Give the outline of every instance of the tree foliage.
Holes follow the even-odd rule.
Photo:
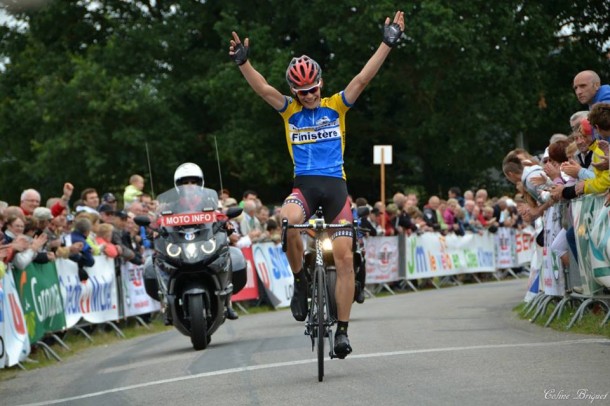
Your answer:
[[[287,93],[284,72],[290,57],[307,53],[322,64],[326,95],[343,89],[379,46],[384,18],[393,15],[395,4],[389,1],[344,0],[299,2],[292,0],[236,1],[55,0],[40,9],[15,11],[15,23],[0,28],[0,55],[6,60],[0,75],[0,198],[14,202],[25,187],[39,188],[45,198],[59,194],[63,182],[70,179],[79,189],[92,186],[101,191],[120,191],[132,172],[148,176],[148,148],[156,192],[171,185],[173,169],[187,159],[202,165],[209,187],[220,188],[216,148],[221,162],[223,185],[237,194],[248,187],[259,191],[266,202],[279,202],[289,190],[292,172],[280,117],[251,91],[227,55],[231,30],[250,38],[252,64],[277,88]],[[571,90],[572,77],[581,70],[592,69],[609,79],[610,3],[600,0],[517,1],[489,2],[478,0],[422,0],[408,3],[404,41],[393,51],[380,72],[347,117],[346,167],[351,194],[376,199],[379,182],[378,168],[372,165],[373,145],[393,144],[393,165],[387,168],[387,187],[393,191],[420,184],[429,193],[442,192],[451,186],[490,186],[506,151],[515,147],[515,136],[522,134],[532,152],[540,151],[553,133],[568,131],[568,117],[581,108]]]

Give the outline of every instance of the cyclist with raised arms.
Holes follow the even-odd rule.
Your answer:
[[[398,42],[404,30],[404,13],[397,10],[392,21],[387,17],[384,25],[382,43],[360,72],[352,79],[344,90],[327,98],[321,98],[321,90],[323,86],[322,71],[318,63],[306,55],[292,58],[286,72],[286,79],[290,88],[291,96],[285,95],[270,85],[248,60],[249,42],[248,37],[242,43],[236,32],[232,33],[233,38],[230,42],[229,54],[253,90],[279,113],[284,121],[288,148],[294,164],[294,182],[292,192],[285,200],[281,210],[281,218],[287,218],[290,224],[299,224],[311,217],[318,207],[322,207],[326,222],[351,224],[352,220],[351,208],[349,204],[343,156],[345,145],[345,115],[377,73],[392,49]],[[334,351],[339,358],[345,358],[352,350],[347,334],[348,323],[354,296],[354,277],[351,230],[336,230],[333,235],[333,254],[337,272],[336,296],[338,323],[334,346]],[[290,229],[287,236],[287,257],[294,274],[294,294],[291,301],[291,311],[296,321],[304,321],[307,315],[307,278],[302,270],[303,246],[298,230]]]

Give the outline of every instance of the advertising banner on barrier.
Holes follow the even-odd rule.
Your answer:
[[[399,275],[398,271],[399,261],[398,257],[399,253],[397,237],[367,237],[364,241],[366,257],[366,283],[370,284],[394,282],[399,280]]]
[[[123,302],[124,317],[130,317],[154,312],[160,310],[160,303],[149,296],[146,292],[143,279],[144,265],[137,265],[127,262],[122,264],[121,269],[121,275]]]
[[[5,368],[6,360],[4,342],[5,331],[4,322],[5,317],[4,314],[4,276],[2,271],[0,269],[0,330],[0,368]]]
[[[551,246],[558,234],[562,229],[561,220],[561,213],[560,204],[555,204],[546,210],[544,214],[544,247],[543,251],[544,259],[544,264],[540,280],[542,283],[543,290],[546,295],[561,296],[565,293],[565,276],[562,264],[558,254],[551,249]]]
[[[87,321],[93,323],[101,323],[119,319],[119,309],[118,302],[117,283],[114,266],[114,260],[105,256],[96,256],[94,266],[89,268],[85,268],[89,276],[88,280],[82,284],[83,288],[80,301],[83,318]]]
[[[4,298],[3,296],[4,318],[4,347],[6,366],[10,367],[15,365],[19,362],[25,360],[30,352],[30,343],[20,302],[11,267],[3,278]]]
[[[602,286],[610,287],[610,255],[608,243],[610,238],[610,226],[609,222],[610,208],[602,204],[603,202],[603,197],[596,197],[599,203],[594,208],[594,221],[590,226],[589,250],[590,254],[591,270],[592,275],[591,279],[601,287],[592,286],[596,291],[600,290]]]
[[[14,275],[18,283],[18,290],[29,337],[31,343],[37,342],[48,332],[60,331],[65,328],[65,319],[64,314],[63,299],[61,295],[58,278],[54,262],[49,262],[44,264],[30,263],[25,270],[14,268]]]
[[[513,268],[518,266],[518,261],[516,249],[516,233],[514,228],[504,227],[500,227],[494,235],[496,251],[496,267],[499,269],[504,269]]]
[[[584,295],[592,295],[600,291],[602,287],[598,282],[594,280],[591,270],[592,268],[590,252],[590,244],[592,227],[595,221],[595,216],[599,209],[603,203],[603,198],[597,198],[594,196],[586,196],[572,200],[571,207],[577,243],[579,273],[580,273]]]
[[[289,306],[292,296],[294,279],[285,254],[281,249],[281,245],[269,242],[253,244],[252,249],[253,257],[256,270],[271,303],[274,308],[285,307]]]
[[[494,238],[487,232],[482,235],[476,234],[467,234],[463,236],[448,235],[444,236],[438,233],[424,233],[420,235],[412,235],[407,238],[406,258],[407,270],[407,279],[432,278],[432,277],[453,275],[461,273],[493,272],[495,268]]]
[[[240,248],[246,260],[247,266],[247,283],[240,292],[232,296],[232,302],[235,302],[249,300],[254,300],[258,299],[259,295],[258,290],[258,278],[256,274],[253,256],[252,247],[245,248]]]
[[[525,228],[516,231],[515,236],[515,243],[517,258],[517,262],[518,266],[526,265],[530,263],[536,249],[535,235],[535,231],[533,227],[529,226]]]
[[[70,328],[77,324],[82,317],[81,302],[82,293],[84,285],[80,281],[78,274],[78,267],[76,263],[67,259],[58,259],[55,261],[60,290],[63,300],[64,312],[66,328]]]

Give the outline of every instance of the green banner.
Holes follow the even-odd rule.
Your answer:
[[[48,332],[58,331],[65,328],[65,319],[63,303],[56,269],[54,261],[46,264],[40,264],[32,263],[23,270],[15,269],[15,280],[18,290],[29,337],[31,343],[37,342]]]
[[[577,242],[577,246],[579,257],[579,268],[583,290],[585,295],[590,296],[597,294],[603,288],[595,279],[592,271],[593,269],[592,259],[594,259],[594,255],[590,250],[594,248],[596,239],[593,233],[595,229],[594,225],[600,210],[603,206],[603,197],[592,195],[587,195],[572,202],[572,211]]]

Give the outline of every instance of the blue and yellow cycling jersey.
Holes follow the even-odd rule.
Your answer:
[[[294,176],[313,175],[334,177],[346,179],[343,166],[344,162],[343,157],[345,145],[345,115],[351,106],[345,99],[343,91],[330,97],[321,99],[320,106],[315,109],[306,109],[296,100],[287,96],[285,107],[279,112],[284,120],[287,144],[294,166]]]

